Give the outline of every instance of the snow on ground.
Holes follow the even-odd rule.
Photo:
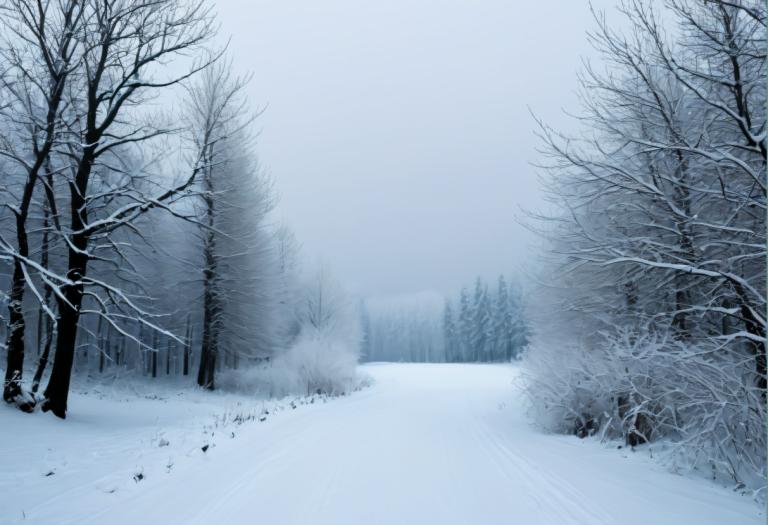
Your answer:
[[[135,393],[74,395],[68,420],[59,421],[46,414],[27,415],[0,406],[0,442],[2,449],[0,476],[0,523],[84,524],[335,524],[544,524],[699,525],[764,523],[764,514],[754,501],[704,480],[670,474],[642,454],[607,448],[592,440],[541,434],[528,424],[514,379],[518,371],[507,365],[371,364],[362,368],[376,380],[372,387],[334,400],[295,401],[261,402],[230,394],[188,392],[145,398]],[[251,420],[239,425],[232,420],[238,413]]]

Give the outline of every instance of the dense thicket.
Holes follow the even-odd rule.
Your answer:
[[[548,239],[549,256],[543,280],[551,285],[534,294],[539,298],[536,336],[529,362],[532,381],[531,398],[551,427],[584,435],[597,432],[622,437],[631,445],[657,440],[673,444],[675,461],[718,475],[725,475],[739,483],[765,483],[766,322],[766,8],[760,1],[670,0],[657,10],[641,0],[621,4],[626,32],[615,31],[604,16],[597,15],[598,29],[590,35],[601,62],[586,65],[581,75],[583,134],[566,135],[542,125],[547,171],[545,181],[555,213],[539,216],[538,229]]]

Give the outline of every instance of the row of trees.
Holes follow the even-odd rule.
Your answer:
[[[422,293],[402,297],[370,299],[365,302],[362,307],[363,346],[362,351],[363,357],[368,361],[445,362],[445,352],[441,321],[443,299],[440,295],[431,293]]]
[[[484,362],[507,361],[518,358],[528,344],[528,330],[520,287],[508,283],[502,274],[498,279],[495,290],[490,292],[488,285],[479,277],[475,281],[474,289],[471,295],[466,287],[461,290],[456,307],[450,299],[446,303],[443,316],[443,325],[446,360],[450,362]]]
[[[134,368],[151,375],[194,374],[200,387],[214,389],[216,371],[223,366],[237,368],[244,361],[264,363],[289,346],[312,321],[317,287],[299,278],[296,242],[285,228],[273,228],[266,219],[275,202],[271,182],[258,167],[250,127],[257,115],[244,94],[250,78],[235,76],[222,51],[210,51],[217,29],[208,0],[9,0],[0,6],[2,33],[0,44],[0,196],[0,258],[6,265],[6,364],[2,398],[28,412],[40,404],[43,410],[65,418],[71,377],[77,360],[82,369]],[[51,359],[50,377],[42,394],[36,392]],[[25,382],[24,369],[35,370],[31,386]]]
[[[480,277],[476,279],[472,295],[465,286],[455,301],[430,294],[424,294],[385,302],[369,301],[363,309],[364,347],[363,354],[370,361],[451,362],[502,362],[518,358],[528,344],[528,331],[521,292],[518,286],[508,283],[504,276],[500,276],[493,290]]]
[[[668,0],[658,7],[639,0],[626,0],[619,9],[629,30],[617,32],[602,13],[596,14],[597,29],[589,35],[602,62],[585,66],[581,76],[583,134],[569,136],[542,124],[547,188],[556,213],[534,216],[533,226],[549,240],[548,274],[542,280],[553,285],[537,293],[537,337],[529,364],[533,381],[532,398],[552,427],[585,435],[596,432],[623,437],[632,445],[664,437],[678,444],[676,459],[694,467],[726,475],[739,482],[765,484],[766,319],[766,4],[756,0]]]

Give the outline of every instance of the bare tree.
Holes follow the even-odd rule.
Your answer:
[[[300,308],[299,313],[303,325],[311,327],[318,331],[333,331],[345,325],[346,319],[346,314],[351,307],[347,295],[339,283],[333,276],[328,266],[320,262],[310,279],[305,286],[305,292],[302,300],[303,304]]]
[[[156,189],[160,184],[150,181],[142,185],[136,184],[126,169],[137,169],[119,162],[125,151],[172,132],[172,128],[158,125],[158,119],[141,118],[139,106],[164,89],[176,85],[208,66],[216,57],[193,63],[185,72],[155,79],[158,64],[193,53],[208,41],[214,30],[209,8],[205,1],[157,0],[87,0],[84,4],[86,22],[81,33],[83,55],[71,93],[72,124],[67,128],[68,140],[62,152],[72,167],[68,185],[69,225],[58,231],[68,246],[67,274],[59,277],[56,288],[58,311],[55,360],[44,396],[43,410],[50,410],[59,417],[65,417],[78,323],[81,315],[84,296],[88,293],[98,306],[94,314],[103,313],[109,303],[121,303],[125,308],[137,310],[139,322],[146,322],[130,298],[116,287],[87,275],[88,261],[104,259],[102,255],[95,254],[91,243],[97,239],[114,251],[120,248],[108,240],[115,230],[127,227],[151,209],[162,208],[173,213],[170,205],[190,188],[202,166],[203,159],[198,159],[190,174],[169,187]],[[106,321],[119,333],[129,335],[111,316]],[[85,288],[103,291],[104,297],[88,292]],[[117,180],[103,180],[110,174],[122,175]]]
[[[203,266],[202,338],[197,382],[202,387],[213,390],[216,365],[220,352],[238,362],[242,354],[253,355],[258,348],[265,355],[272,340],[269,334],[275,322],[263,322],[270,308],[259,308],[259,297],[269,303],[270,272],[277,269],[268,247],[270,239],[264,230],[263,221],[274,202],[269,184],[260,172],[252,151],[252,139],[246,130],[258,113],[250,111],[243,92],[250,78],[234,78],[229,64],[220,63],[206,71],[198,83],[188,89],[189,97],[187,119],[195,155],[204,159],[205,169],[201,171],[198,182],[200,204],[198,208]]]
[[[0,8],[3,25],[9,29],[8,37],[0,47],[0,58],[8,67],[0,77],[0,88],[9,99],[0,114],[7,132],[0,138],[0,155],[13,160],[22,174],[20,196],[11,208],[15,218],[15,247],[9,240],[0,239],[3,254],[14,262],[8,302],[9,313],[7,339],[7,363],[3,394],[4,401],[17,403],[25,412],[31,410],[34,404],[31,399],[23,395],[21,385],[25,345],[24,337],[25,325],[23,310],[24,293],[30,270],[26,263],[30,253],[27,223],[33,203],[33,195],[39,179],[46,166],[50,166],[49,156],[61,132],[63,111],[66,106],[65,91],[70,75],[77,65],[79,49],[77,37],[84,20],[84,11],[80,2],[73,0],[61,2],[12,0]],[[48,316],[54,315],[44,304]]]
[[[706,450],[714,469],[741,480],[764,461],[764,441],[755,437],[755,429],[764,425],[766,308],[765,70],[765,9],[758,2],[686,1],[670,0],[664,10],[680,23],[678,32],[668,37],[657,22],[659,14],[644,1],[626,1],[620,8],[629,23],[629,33],[613,31],[603,14],[597,14],[598,29],[590,36],[603,61],[604,70],[588,63],[581,78],[585,133],[568,137],[542,124],[550,199],[562,212],[541,218],[537,229],[550,240],[549,284],[554,300],[539,308],[539,347],[535,357],[539,402],[563,408],[557,412],[573,431],[584,436],[602,426],[604,432],[621,432],[632,446],[661,435],[676,436],[686,446]],[[738,410],[739,402],[749,407],[748,413]]]

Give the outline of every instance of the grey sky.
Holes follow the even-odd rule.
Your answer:
[[[589,53],[584,31],[593,24],[586,0],[520,2],[507,0],[463,1],[392,0],[375,2],[348,0],[217,0],[223,33],[232,35],[231,49],[237,70],[254,72],[251,101],[269,107],[260,119],[259,153],[263,163],[276,180],[281,199],[278,214],[293,228],[307,252],[331,263],[337,276],[361,294],[383,294],[430,290],[449,293],[478,274],[512,273],[530,257],[527,232],[515,223],[518,206],[534,206],[539,199],[534,168],[536,142],[528,106],[553,124],[565,120],[560,108],[575,107],[575,76],[581,56]]]

